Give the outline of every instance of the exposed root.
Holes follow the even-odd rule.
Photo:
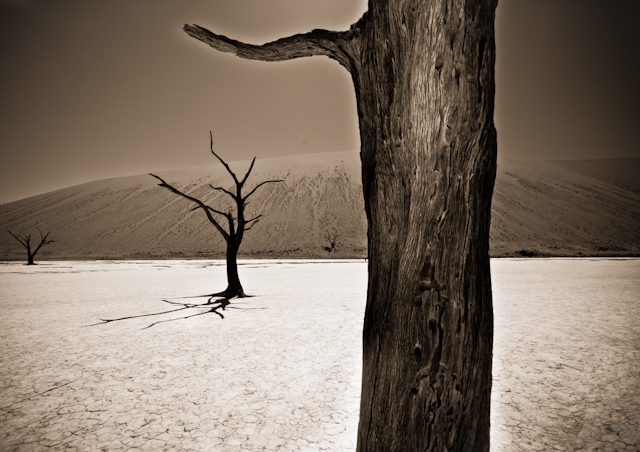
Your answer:
[[[252,296],[245,294],[243,290],[242,289],[236,290],[232,290],[228,288],[226,290],[216,293],[208,295],[210,297],[219,297],[228,299],[239,298],[248,298]]]

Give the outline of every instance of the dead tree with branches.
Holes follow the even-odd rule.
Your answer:
[[[228,299],[236,297],[246,297],[238,275],[237,262],[237,255],[245,233],[257,224],[262,214],[249,218],[245,218],[245,209],[249,198],[261,187],[269,183],[283,182],[280,180],[268,180],[260,182],[246,194],[242,192],[246,182],[254,166],[256,158],[252,160],[249,168],[241,179],[233,172],[228,164],[213,150],[213,139],[210,131],[210,151],[224,167],[235,183],[235,189],[230,190],[223,187],[210,185],[211,189],[227,195],[231,198],[235,207],[235,216],[231,210],[226,212],[209,206],[199,199],[184,193],[155,174],[149,174],[160,181],[160,186],[194,203],[192,211],[202,209],[208,220],[222,236],[226,243],[226,259],[227,287],[224,291],[212,294],[211,298],[216,296]],[[222,225],[226,220],[226,228]]]
[[[326,238],[328,241],[330,246],[326,246],[325,245],[324,250],[330,253],[336,250],[335,249],[335,248],[338,235],[335,233],[332,234],[329,232],[326,233]]]
[[[346,31],[313,30],[260,45],[240,42],[196,25],[185,25],[184,32],[214,49],[248,59],[274,62],[321,55],[335,60],[348,71],[353,82],[360,129],[363,193],[368,226],[368,256],[369,278],[363,332],[363,374],[357,450],[489,451],[493,319],[490,268],[488,251],[491,203],[496,170],[497,134],[493,123],[495,86],[495,42],[494,23],[497,0],[368,0],[368,11]]]
[[[35,265],[34,259],[36,255],[41,248],[50,244],[55,243],[55,240],[49,237],[51,233],[50,231],[43,235],[42,231],[38,228],[38,229],[40,236],[39,242],[36,246],[34,241],[35,250],[34,248],[32,251],[31,234],[23,235],[15,234],[10,231],[8,231],[15,239],[19,241],[22,246],[26,249],[28,257],[27,265]]]

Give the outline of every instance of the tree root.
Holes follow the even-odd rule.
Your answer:
[[[228,299],[239,298],[248,298],[252,296],[250,295],[245,294],[243,290],[242,289],[236,290],[232,290],[227,288],[223,291],[216,293],[208,295],[206,295],[212,298],[216,297],[220,297]]]

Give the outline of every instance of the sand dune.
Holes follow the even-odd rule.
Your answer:
[[[493,200],[491,238],[492,252],[497,255],[525,249],[551,255],[571,255],[588,254],[593,255],[638,254],[640,246],[640,191],[629,184],[630,173],[640,174],[640,159],[625,159],[629,169],[627,173],[618,173],[614,170],[621,163],[616,159],[592,161],[587,165],[581,165],[579,161],[538,161],[510,158],[500,160]],[[584,166],[589,166],[589,172],[583,170]]]
[[[500,157],[493,201],[491,239],[492,256],[513,255],[523,250],[543,255],[617,255],[640,254],[640,159],[610,159],[598,161],[540,161]],[[41,251],[40,259],[80,258],[84,259],[123,258],[222,257],[225,244],[200,211],[192,212],[190,203],[157,186],[156,180],[146,174],[92,182],[32,197],[0,206],[0,260],[22,259],[25,251],[5,230],[26,233],[38,227],[52,232],[58,242]],[[354,152],[318,154],[258,160],[248,183],[248,189],[264,179],[284,179],[281,183],[264,185],[251,199],[247,214],[264,214],[263,218],[247,235],[240,251],[243,257],[364,257],[366,253],[366,223],[361,190],[359,154]],[[233,183],[220,164],[158,172],[164,179],[221,210],[228,206],[225,196],[209,188],[208,184],[230,187]],[[326,234],[337,235],[336,252],[329,255],[323,248],[329,245]],[[238,173],[244,173],[250,162],[234,162],[230,165]]]

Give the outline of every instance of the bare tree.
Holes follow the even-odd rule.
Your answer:
[[[55,240],[49,238],[51,232],[47,232],[44,236],[42,232],[38,227],[40,237],[39,241],[36,246],[34,241],[35,249],[32,250],[31,238],[31,234],[25,235],[14,234],[12,231],[8,231],[15,239],[19,241],[22,246],[26,249],[28,257],[27,265],[35,265],[34,259],[39,250],[43,247],[52,243],[55,243]]]
[[[282,180],[267,180],[259,183],[245,195],[241,192],[254,166],[256,158],[254,157],[249,168],[242,179],[238,178],[227,163],[214,151],[212,135],[210,131],[210,151],[220,162],[231,176],[235,184],[235,190],[231,191],[222,187],[209,185],[211,189],[221,192],[231,197],[235,206],[235,217],[231,210],[226,212],[214,208],[207,205],[199,199],[184,193],[168,183],[160,177],[154,174],[149,174],[161,182],[159,185],[197,205],[192,210],[202,209],[209,221],[226,241],[226,257],[227,287],[224,291],[213,294],[212,296],[219,296],[229,299],[235,297],[246,297],[239,278],[237,264],[237,255],[245,232],[251,229],[261,218],[262,214],[249,218],[245,218],[245,209],[248,198],[264,185],[270,183],[282,182]],[[226,228],[216,219],[215,215],[222,217],[226,220]]]
[[[497,0],[369,0],[367,13],[347,31],[315,30],[255,46],[215,34],[197,25],[184,25],[185,32],[215,49],[249,59],[275,62],[320,54],[335,60],[350,72],[354,84],[360,128],[363,193],[368,224],[369,281],[363,332],[363,370],[358,445],[359,451],[416,450],[488,451],[489,439],[493,314],[488,250],[491,200],[495,177],[497,142],[493,120],[495,87],[495,46],[494,23]]]
[[[335,251],[335,247],[337,238],[337,233],[331,233],[327,231],[326,235],[326,239],[328,240],[330,246],[326,246],[324,247],[325,251],[330,252],[331,252]]]

